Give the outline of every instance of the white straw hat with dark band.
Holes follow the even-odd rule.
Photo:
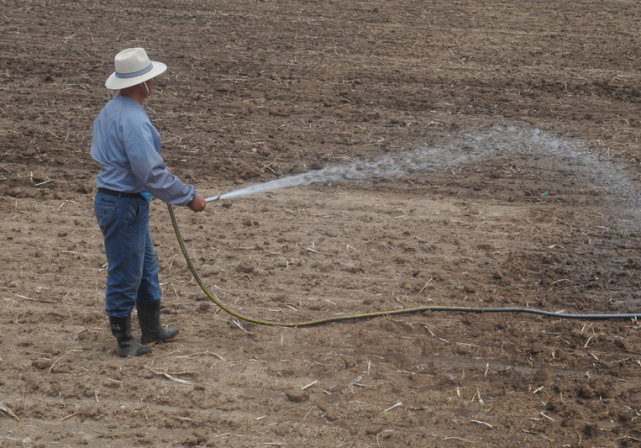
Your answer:
[[[167,65],[160,62],[150,60],[146,52],[143,48],[130,48],[122,51],[115,56],[115,65],[116,71],[110,76],[106,82],[106,88],[114,90],[119,90],[136,85],[153,78],[167,70]]]

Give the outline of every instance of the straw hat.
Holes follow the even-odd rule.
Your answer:
[[[115,56],[115,67],[116,71],[110,76],[106,82],[106,88],[114,90],[119,90],[136,85],[153,78],[162,73],[167,69],[166,65],[160,62],[150,60],[146,52],[143,48],[131,48],[122,51]]]

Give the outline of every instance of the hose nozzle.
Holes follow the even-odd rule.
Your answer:
[[[220,196],[211,197],[206,199],[206,203],[214,202],[220,200],[222,195],[218,195]]]

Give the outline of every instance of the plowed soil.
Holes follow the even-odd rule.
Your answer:
[[[252,317],[287,322],[421,306],[514,307],[569,313],[637,313],[641,303],[639,284],[640,100],[639,2],[626,0],[580,1],[341,2],[329,0],[247,1],[0,0],[0,299],[0,447],[152,446],[307,447],[632,446],[640,444],[641,358],[640,325],[634,320],[575,320],[510,313],[425,312],[296,328],[266,327],[232,317],[213,304],[196,284],[180,251],[164,203],[152,201],[151,231],[162,265],[163,323],[181,328],[177,340],[155,346],[150,356],[124,359],[117,357],[104,308],[106,261],[101,236],[93,214],[94,179],[99,169],[89,155],[93,119],[114,93],[103,88],[118,50],[139,45],[169,66],[145,108],[163,138],[163,157],[178,175],[208,197],[300,173],[390,157],[389,169],[411,155],[428,154],[433,162],[404,172],[355,181],[347,178],[213,202],[201,214],[175,209],[187,246],[207,287],[231,308]]]

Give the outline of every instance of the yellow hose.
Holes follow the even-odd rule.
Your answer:
[[[214,294],[206,287],[193,264],[181,235],[174,211],[172,206],[168,204],[168,208],[172,223],[177,239],[189,268],[200,287],[213,302],[226,312],[240,319],[258,324],[265,325],[287,327],[296,327],[316,325],[325,323],[357,319],[361,319],[393,315],[431,311],[468,312],[481,313],[500,313],[504,312],[537,314],[551,317],[573,319],[596,319],[600,320],[611,319],[636,319],[641,318],[641,314],[569,314],[526,308],[483,308],[461,307],[434,306],[407,308],[390,311],[382,311],[352,315],[331,317],[299,322],[282,322],[263,320],[246,316],[228,307]]]
[[[181,235],[174,211],[172,206],[168,204],[168,208],[174,230],[176,234],[180,247],[191,272],[199,285],[205,293],[215,304],[228,313],[240,319],[258,324],[275,326],[290,327],[308,326],[331,322],[355,319],[359,319],[406,313],[426,311],[436,308],[449,308],[447,307],[426,307],[408,308],[399,310],[375,312],[345,316],[341,316],[298,322],[282,322],[263,320],[246,316],[228,307],[213,293],[209,290],[200,277],[192,261]]]

